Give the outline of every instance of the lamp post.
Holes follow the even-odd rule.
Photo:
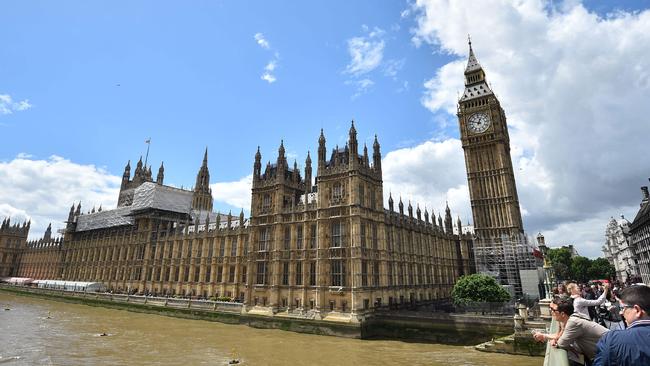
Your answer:
[[[537,239],[538,247],[543,256],[544,287],[545,297],[544,299],[540,300],[539,304],[540,310],[540,316],[545,319],[551,319],[551,315],[550,313],[549,306],[552,300],[552,286],[554,282],[554,278],[553,269],[548,258],[549,248],[545,244],[545,240],[543,235],[539,233],[536,239]]]

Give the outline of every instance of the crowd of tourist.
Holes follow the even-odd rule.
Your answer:
[[[650,365],[650,287],[641,284],[625,285],[618,284],[612,288],[609,283],[597,283],[589,285],[570,283],[558,285],[554,292],[553,300],[550,305],[551,316],[561,325],[555,334],[533,333],[534,339],[540,342],[548,341],[552,346],[567,350],[571,365],[603,366],[642,365]]]

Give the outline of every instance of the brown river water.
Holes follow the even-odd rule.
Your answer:
[[[0,365],[226,365],[234,357],[241,360],[240,365],[434,365],[492,365],[497,366],[542,365],[543,358],[482,353],[467,347],[379,340],[361,340],[302,334],[278,330],[256,329],[241,325],[230,325],[214,322],[183,319],[87,306],[14,295],[0,292]],[[98,336],[105,332],[109,336]]]

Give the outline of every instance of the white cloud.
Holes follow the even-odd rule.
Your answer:
[[[270,43],[265,39],[263,34],[261,33],[256,33],[254,36],[254,38],[259,46],[260,46],[265,49],[270,49]]]
[[[347,41],[348,49],[351,59],[350,63],[346,67],[346,73],[358,76],[365,74],[373,70],[379,66],[383,58],[383,53],[385,44],[384,40],[379,38],[383,32],[377,31],[373,31],[366,36],[354,37]]]
[[[280,57],[279,52],[275,51],[273,57],[271,60],[267,62],[266,66],[264,67],[264,71],[260,78],[266,81],[270,84],[274,83],[277,79],[274,72],[278,66],[279,59]],[[263,48],[267,50],[271,50],[270,44],[264,37],[262,33],[255,33],[254,37],[258,44]]]
[[[0,115],[4,115],[11,114],[17,111],[24,111],[32,107],[32,106],[27,99],[20,101],[14,101],[12,97],[8,94],[0,94]]]
[[[446,203],[448,201],[455,219],[459,214],[464,223],[471,219],[469,196],[465,176],[463,152],[460,141],[455,138],[442,141],[428,141],[411,148],[404,148],[389,152],[382,160],[382,167],[385,199],[387,202],[389,193],[392,192],[396,211],[400,195],[406,208],[411,199],[414,209],[418,203],[423,211],[425,207],[434,210],[437,214],[443,211],[443,217]]]
[[[251,174],[237,181],[229,182],[220,182],[212,184],[211,185],[213,197],[215,201],[224,203],[235,208],[242,208],[246,211],[250,211],[251,204],[252,174]]]
[[[364,79],[356,80],[349,80],[344,83],[347,85],[354,85],[356,90],[352,97],[352,99],[354,99],[364,94],[370,90],[373,86],[375,84],[371,79],[365,78]]]
[[[426,84],[422,104],[434,112],[442,111],[455,115],[458,94],[463,89],[463,71],[467,55],[467,33],[472,34],[474,50],[508,116],[513,161],[526,228],[529,233],[545,232],[548,242],[561,244],[574,243],[584,255],[598,256],[604,231],[609,218],[627,207],[626,216],[633,216],[639,200],[638,187],[643,185],[648,174],[647,160],[642,153],[646,148],[650,123],[644,116],[650,115],[647,98],[650,93],[650,48],[640,46],[650,44],[650,10],[631,13],[620,11],[601,17],[586,9],[580,2],[565,2],[557,9],[542,1],[515,1],[485,0],[472,3],[440,0],[419,0],[412,8],[417,20],[413,41],[417,44],[426,43],[459,58],[441,67]],[[464,176],[446,187],[457,187],[467,181]]]
[[[265,66],[265,70],[269,72],[273,72],[275,69],[277,65],[277,61],[276,60],[272,60]]]
[[[275,76],[267,72],[265,72],[261,77],[261,79],[267,81],[268,83],[272,83],[276,81],[276,80]]]
[[[61,157],[53,156],[45,160],[32,160],[28,154],[22,153],[18,157],[8,162],[0,162],[0,210],[0,217],[12,216],[12,220],[32,220],[30,238],[37,238],[42,236],[50,221],[54,230],[64,227],[63,221],[67,220],[67,215],[73,202],[77,203],[81,200],[83,211],[90,210],[94,204],[97,208],[101,205],[105,208],[115,207],[121,178],[110,174],[104,170],[93,165],[83,165],[75,163]]]

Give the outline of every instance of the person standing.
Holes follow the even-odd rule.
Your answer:
[[[567,285],[567,289],[571,295],[571,297],[573,300],[573,304],[574,312],[583,314],[587,317],[591,317],[590,316],[588,309],[589,306],[598,306],[605,302],[607,294],[609,290],[609,286],[607,283],[604,287],[604,291],[602,295],[597,299],[593,300],[588,300],[583,298],[580,289],[576,283],[571,283]]]
[[[551,345],[576,352],[583,355],[585,360],[585,365],[590,365],[595,356],[597,348],[596,345],[600,338],[610,330],[590,320],[588,316],[582,313],[574,312],[574,307],[571,299],[565,300],[558,299],[555,301],[558,321],[565,323],[564,329],[558,340],[551,340]]]
[[[621,291],[619,300],[620,312],[628,325],[628,329],[612,331],[604,335],[597,344],[597,351],[593,366],[617,366],[650,365],[650,287],[638,285],[629,287]]]

